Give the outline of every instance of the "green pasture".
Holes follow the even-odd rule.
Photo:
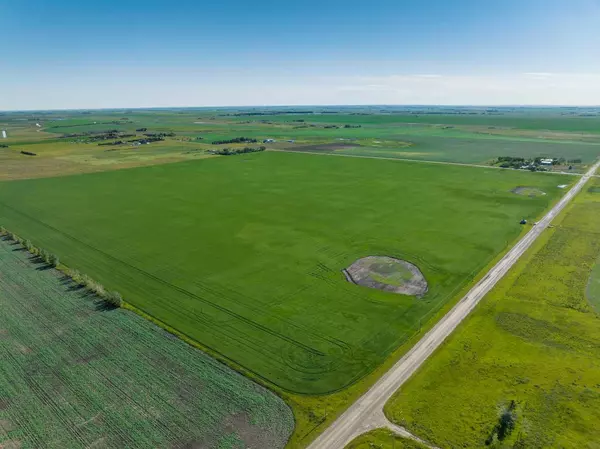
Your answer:
[[[377,429],[360,436],[347,445],[345,449],[425,449],[427,447],[415,441],[398,436],[386,429]]]
[[[85,175],[0,183],[0,223],[61,257],[66,264],[92,276],[111,290],[119,290],[128,302],[188,336],[216,354],[233,361],[263,379],[292,392],[319,394],[340,390],[369,373],[410,336],[521,233],[520,219],[538,217],[562,192],[556,185],[570,182],[574,178],[524,172],[418,163],[268,152]],[[421,299],[378,291],[347,283],[341,271],[357,259],[369,255],[385,255],[415,262],[429,282],[429,292]],[[547,195],[533,198],[516,195],[510,191],[519,185],[542,189]]]
[[[57,271],[36,262],[18,245],[0,238],[0,448],[152,448],[283,448],[294,427],[292,412],[277,396],[131,312],[123,310],[109,310],[96,298],[75,287]]]
[[[584,190],[537,243],[485,299],[479,307],[444,345],[423,367],[386,405],[386,413],[389,418],[437,446],[445,448],[477,448],[486,447],[501,448],[597,448],[600,437],[600,317],[595,309],[597,297],[588,297],[596,289],[600,251],[600,197],[597,193],[600,182],[594,178],[589,189]],[[497,426],[513,403],[513,430],[500,439]]]

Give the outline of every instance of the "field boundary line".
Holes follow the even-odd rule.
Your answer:
[[[389,370],[364,394],[339,417],[310,445],[307,449],[343,449],[353,438],[380,426],[382,410],[386,403],[398,390],[424,363],[442,344],[485,296],[512,267],[558,215],[583,188],[600,166],[598,160],[550,210],[547,214],[522,237],[469,291],[466,295]]]
[[[381,157],[361,155],[356,155],[336,153],[311,151],[302,151],[279,149],[268,149],[267,151],[287,153],[303,154],[307,154],[321,156],[331,156],[357,158],[382,160],[414,162],[419,163],[448,165],[468,167],[482,168],[506,170],[512,170],[520,172],[524,172],[526,170],[516,170],[495,166],[491,166],[479,164],[474,164],[454,162],[413,159],[405,158]],[[584,176],[584,174],[580,173],[555,172],[549,171],[535,173],[545,173],[557,175],[578,176]]]

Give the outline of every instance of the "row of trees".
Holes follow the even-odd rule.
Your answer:
[[[177,135],[173,132],[162,132],[158,133],[144,133],[145,136],[150,137],[157,137],[161,138],[168,137],[174,137]]]
[[[78,286],[84,288],[101,298],[109,304],[115,307],[121,307],[123,300],[121,295],[115,291],[107,291],[104,286],[85,274],[80,273],[78,270],[67,268],[64,273]]]
[[[246,147],[242,148],[236,148],[232,149],[230,148],[226,148],[215,150],[208,150],[210,154],[224,155],[226,156],[233,155],[249,153],[265,151],[267,147],[263,146],[257,148]]]
[[[237,137],[232,139],[226,140],[221,140],[213,141],[212,144],[215,145],[227,144],[244,143],[258,143],[257,139],[245,137]]]
[[[49,265],[57,268],[60,262],[57,255],[47,252],[46,250],[35,247],[30,240],[22,238],[16,234],[7,230],[3,227],[0,227],[0,235],[6,237],[16,243],[22,246],[31,254],[37,257],[42,261]]]
[[[36,247],[29,239],[23,239],[13,232],[9,232],[6,228],[0,225],[0,235],[21,245],[31,254],[50,266],[61,269],[65,275],[69,277],[77,286],[85,288],[99,297],[112,306],[117,307],[121,307],[123,300],[120,294],[115,291],[108,291],[99,283],[87,275],[83,274],[76,270],[65,267],[60,265],[60,260],[58,256],[43,249]]]

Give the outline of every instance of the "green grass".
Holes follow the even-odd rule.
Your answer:
[[[369,432],[358,437],[348,444],[345,449],[425,449],[427,447],[415,441],[398,436],[386,429],[376,429],[376,430]]]
[[[587,286],[586,295],[590,303],[596,312],[600,313],[600,264],[597,260],[592,269],[591,275]]]
[[[319,394],[341,390],[370,372],[435,313],[521,232],[519,219],[537,217],[562,191],[555,186],[572,178],[490,169],[276,153],[265,153],[61,178],[0,183],[0,223],[59,256],[64,263],[92,276],[109,289],[119,291],[128,302],[259,377],[292,392]],[[360,257],[380,254],[407,260],[419,266],[429,282],[429,292],[422,300],[373,290],[346,283],[341,270]],[[516,186],[527,184],[549,193],[545,197],[527,198],[509,192]]]
[[[87,448],[91,447],[136,448],[161,447],[284,447],[294,425],[292,412],[278,397],[133,313],[125,310],[107,310],[99,300],[72,285],[57,271],[31,262],[29,254],[16,245],[2,239],[0,243],[0,384],[0,447]]]
[[[485,299],[474,313],[408,383],[386,404],[386,413],[392,420],[434,444],[446,448],[481,448],[492,435],[502,413],[513,400],[516,405],[516,428],[504,441],[495,441],[490,447],[505,448],[519,447],[528,448],[597,448],[600,440],[600,342],[600,319],[586,298],[586,288],[597,273],[596,262],[600,254],[600,199],[592,190],[581,193],[574,202],[555,222],[556,227],[546,231],[537,243]],[[599,180],[593,180],[592,187],[600,186]]]

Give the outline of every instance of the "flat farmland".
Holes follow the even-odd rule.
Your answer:
[[[480,448],[486,446],[496,448],[596,448],[600,439],[600,323],[595,292],[600,254],[600,182],[594,178],[536,243],[429,361],[397,393],[386,406],[386,414],[391,420],[435,445],[446,448]]]
[[[340,390],[369,373],[410,336],[521,233],[520,219],[535,219],[563,192],[556,185],[570,183],[571,177],[492,169],[268,152],[101,173],[0,183],[0,223],[59,256],[64,263],[93,277],[112,290],[119,290],[129,303],[194,340],[218,356],[234,362],[260,378],[289,391],[307,394],[323,394]],[[356,286],[346,281],[341,271],[357,259],[370,255],[385,255],[410,261],[419,267],[430,285],[427,294],[421,299]],[[547,193],[536,197],[517,195],[511,191],[522,185]]]
[[[465,137],[451,134],[444,136],[430,130],[430,134],[392,134],[391,138],[405,142],[405,146],[394,145],[395,141],[376,143],[377,141],[364,142],[367,145],[358,145],[353,148],[344,149],[335,152],[342,154],[378,157],[384,157],[465,163],[484,164],[500,156],[565,158],[570,160],[579,159],[586,163],[594,161],[600,153],[600,144],[596,143],[570,142],[518,139],[514,138],[510,139],[486,136],[469,136]]]
[[[504,109],[501,114],[491,115],[481,110],[447,112],[443,114],[431,114],[397,110],[381,113],[378,109],[350,108],[328,108],[312,113],[290,114],[270,108],[257,112],[228,109],[123,110],[22,113],[0,113],[0,128],[7,130],[8,137],[0,148],[0,180],[24,179],[106,171],[211,157],[210,151],[231,144],[213,145],[213,141],[225,141],[241,137],[256,139],[256,145],[265,145],[267,149],[323,152],[319,148],[325,146],[335,154],[375,157],[483,164],[488,164],[502,156],[530,158],[546,157],[591,163],[600,152],[600,133],[596,132],[600,121],[599,117],[565,116],[558,110],[529,109],[525,111]],[[133,145],[133,140],[164,132],[162,140],[146,145]],[[582,171],[581,163],[575,162],[572,170]],[[554,170],[564,170],[569,166],[558,167]]]
[[[131,312],[106,309],[96,298],[77,288],[59,272],[32,261],[32,256],[16,244],[0,238],[0,447],[8,449],[21,448],[171,448],[283,448],[293,428],[294,420],[291,410],[277,396]]]

